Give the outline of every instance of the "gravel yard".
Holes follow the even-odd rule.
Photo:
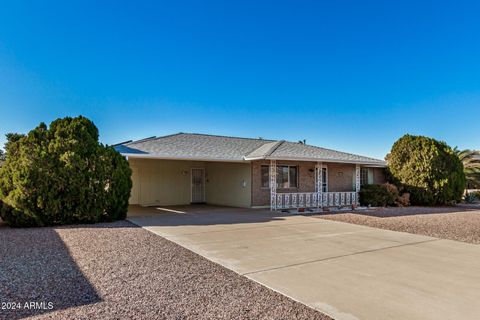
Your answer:
[[[125,221],[112,223],[72,227],[17,229],[0,226],[0,302],[18,302],[22,305],[18,311],[0,310],[0,319],[16,319],[35,314],[34,319],[56,319],[60,318],[91,319],[255,319],[331,319],[324,315],[203,258],[165,239]],[[34,310],[25,308],[25,302],[40,302]],[[53,304],[53,309],[49,311],[49,302]]]
[[[405,208],[385,208],[364,212],[323,214],[317,217],[319,218],[363,225],[396,231],[406,232],[471,243],[480,244],[480,208],[456,207],[407,207]]]

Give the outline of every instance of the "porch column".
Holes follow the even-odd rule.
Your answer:
[[[323,180],[322,162],[317,162],[316,167],[316,182],[315,187],[317,195],[317,203],[318,207],[323,207],[323,183],[322,178]]]
[[[356,198],[356,203],[354,204],[358,205],[359,203],[359,192],[361,187],[360,182],[360,165],[358,164],[356,164],[355,169],[355,189],[356,195],[355,200]]]
[[[277,195],[276,190],[277,192],[277,175],[276,164],[276,160],[271,160],[270,163],[270,199],[271,205],[270,210],[276,210],[277,208],[277,200],[276,202]]]

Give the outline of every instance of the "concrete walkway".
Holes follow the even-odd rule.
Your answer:
[[[256,210],[198,206],[200,207],[170,207],[165,209],[133,207],[129,215],[130,221],[285,295],[340,320],[349,319],[480,319],[480,246],[458,242],[343,223],[301,216],[289,216]]]

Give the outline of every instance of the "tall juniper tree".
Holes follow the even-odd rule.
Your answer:
[[[0,199],[2,203],[0,214],[3,220],[13,226],[39,226],[78,223],[91,223],[121,219],[126,215],[131,186],[131,171],[127,161],[112,148],[99,143],[98,130],[90,119],[80,116],[73,118],[69,117],[55,120],[48,127],[42,123],[26,135],[12,134],[7,135],[6,151],[7,155],[5,162],[0,171]]]

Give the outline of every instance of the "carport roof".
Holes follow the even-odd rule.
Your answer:
[[[135,158],[147,158],[181,160],[226,161],[247,161],[268,159],[283,160],[314,161],[336,162],[362,164],[382,167],[386,165],[384,161],[372,158],[295,142],[290,142],[282,140],[272,140],[222,136],[191,133],[179,133],[160,137],[152,137],[135,141],[129,141],[114,145],[115,149],[125,156]]]

